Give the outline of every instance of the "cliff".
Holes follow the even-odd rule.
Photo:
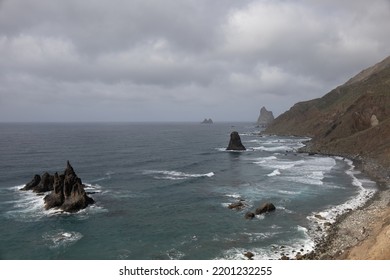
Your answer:
[[[272,134],[306,136],[313,137],[305,151],[319,153],[346,156],[361,161],[365,169],[377,177],[389,179],[390,171],[390,56],[385,60],[361,72],[343,85],[336,88],[321,98],[298,103],[274,120],[272,124],[266,129],[265,133]]]

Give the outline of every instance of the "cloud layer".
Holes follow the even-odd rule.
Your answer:
[[[295,1],[247,0],[241,1],[175,0],[159,1],[151,0],[111,1],[73,0],[2,0],[0,4],[0,121],[197,121],[209,116],[216,120],[255,121],[260,107],[264,105],[278,114],[292,106],[295,102],[319,97],[363,69],[390,55],[390,4],[388,0],[362,1]]]

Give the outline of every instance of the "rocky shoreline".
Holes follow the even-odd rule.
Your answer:
[[[354,259],[360,260],[377,259],[390,259],[390,228],[390,181],[385,168],[377,164],[371,159],[358,158],[351,156],[337,154],[337,155],[324,153],[323,155],[332,156],[343,156],[352,160],[356,169],[360,171],[377,183],[378,191],[362,206],[357,209],[349,211],[337,217],[336,221],[328,227],[326,234],[322,240],[318,243],[313,251],[303,256],[302,259],[313,260],[331,260]],[[305,146],[300,152],[309,152],[309,146]]]

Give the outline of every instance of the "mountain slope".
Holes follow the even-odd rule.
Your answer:
[[[288,135],[311,136],[312,140],[306,148],[306,151],[345,156],[356,159],[360,159],[365,163],[365,167],[369,169],[375,169],[378,177],[387,178],[390,174],[390,56],[385,60],[361,72],[343,85],[336,88],[321,98],[295,104],[292,108],[274,120],[271,126],[266,129],[265,133],[273,134]]]

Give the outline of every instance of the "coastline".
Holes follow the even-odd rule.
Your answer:
[[[333,224],[329,227],[325,236],[316,246],[313,252],[306,254],[302,259],[315,260],[390,260],[390,187],[390,180],[386,174],[386,168],[376,163],[371,159],[355,158],[346,154],[316,153],[328,156],[342,156],[353,161],[355,168],[376,182],[378,187],[378,191],[363,206],[340,215]],[[310,147],[308,144],[299,151],[304,152],[311,153]]]

